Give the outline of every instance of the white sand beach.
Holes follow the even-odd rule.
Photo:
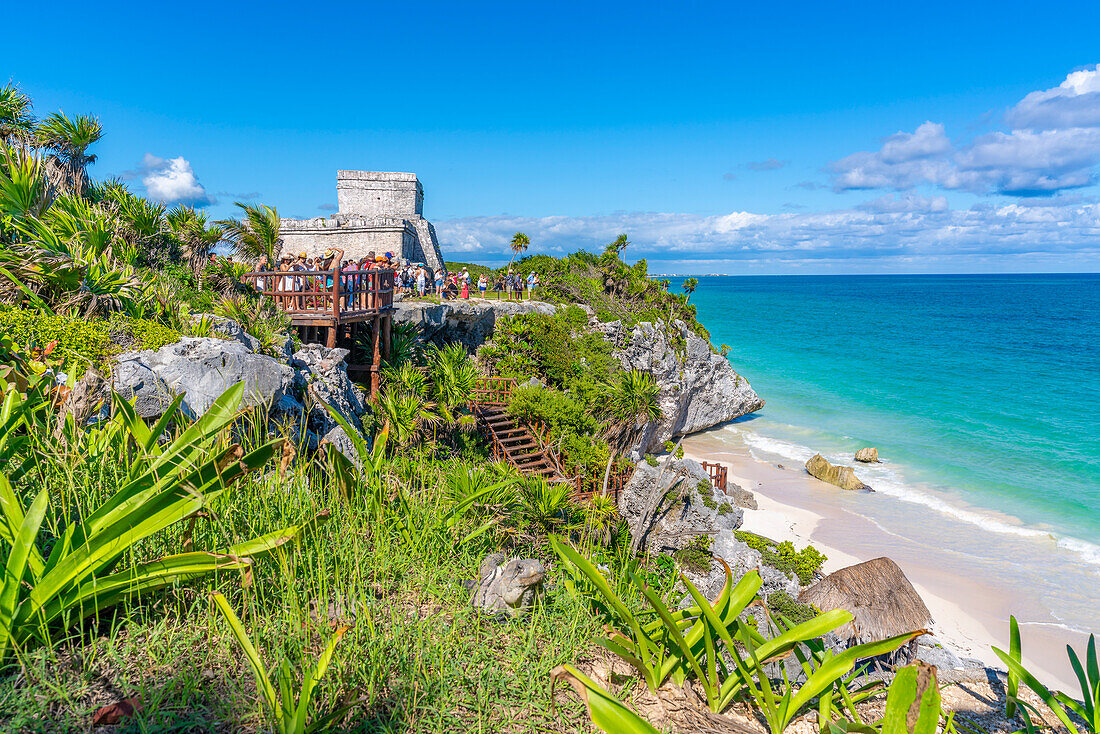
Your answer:
[[[812,478],[801,465],[780,465],[761,461],[717,435],[717,429],[686,438],[682,444],[687,456],[696,460],[719,461],[728,467],[728,481],[754,492],[759,510],[745,510],[742,528],[779,541],[790,540],[799,548],[811,543],[828,557],[823,569],[825,573],[875,557],[888,556],[898,563],[927,605],[933,617],[932,633],[962,657],[977,658],[992,667],[1003,668],[990,646],[1008,647],[1008,616],[1024,612],[1017,591],[969,572],[964,562],[947,547],[937,548],[917,542],[846,508],[836,500],[845,491]],[[1073,690],[1077,685],[1064,653],[1064,643],[1083,644],[1084,636],[1051,624],[1022,624],[1025,660],[1036,674],[1047,683]]]

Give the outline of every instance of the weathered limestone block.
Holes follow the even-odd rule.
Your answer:
[[[733,531],[740,526],[745,511],[733,505],[722,493],[714,489],[706,470],[694,460],[667,457],[656,467],[643,460],[639,462],[633,475],[620,494],[618,505],[620,514],[626,520],[637,548],[657,553],[681,549],[699,536]]]
[[[857,478],[853,469],[849,467],[831,465],[821,454],[816,454],[806,462],[806,469],[808,473],[822,481],[835,485],[843,489],[852,490],[871,489]]]
[[[265,355],[256,354],[241,342],[215,338],[184,337],[177,343],[166,345],[155,351],[147,350],[127,352],[118,356],[113,375],[113,389],[126,399],[135,399],[138,414],[144,417],[160,416],[177,394],[185,395],[181,408],[192,417],[203,414],[226,389],[238,382],[244,382],[243,407],[278,404],[291,390],[293,372],[289,366]]]
[[[456,299],[437,304],[421,301],[402,301],[395,303],[394,323],[410,323],[419,327],[424,339],[439,343],[452,341],[461,343],[473,352],[492,336],[498,318],[530,313],[554,314],[556,307],[551,304],[538,301],[522,301],[518,302]]]

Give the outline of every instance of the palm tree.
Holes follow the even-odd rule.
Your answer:
[[[529,236],[521,232],[515,232],[510,242],[510,248],[513,254],[508,267],[510,269],[516,255],[527,250],[530,244]]]
[[[201,271],[205,265],[213,248],[221,241],[224,235],[224,229],[217,223],[208,224],[207,215],[188,206],[179,205],[168,212],[166,216],[168,227],[179,241],[183,249],[183,257],[187,259],[190,268],[196,273]]]
[[[691,296],[695,291],[699,284],[698,278],[691,277],[686,279],[682,285],[682,287],[687,297],[685,303],[689,302]]]
[[[604,385],[601,390],[604,401],[604,437],[609,443],[609,457],[604,477],[602,491],[606,495],[611,467],[617,454],[629,449],[647,424],[660,419],[661,411],[658,401],[660,390],[653,374],[635,369],[619,374],[617,382]]]
[[[26,95],[14,83],[0,88],[0,142],[6,142],[19,143],[28,141],[32,136],[34,129],[34,118],[31,112],[32,104],[30,98]]]
[[[232,243],[236,254],[246,260],[255,261],[266,259],[269,264],[277,262],[283,243],[281,236],[281,221],[276,209],[265,205],[247,205],[238,201],[235,205],[245,212],[245,220],[228,219],[217,222],[224,229],[224,238]]]
[[[98,119],[90,116],[80,116],[72,121],[59,111],[37,125],[34,134],[41,146],[55,152],[48,161],[48,173],[54,186],[81,196],[85,194],[87,179],[86,167],[97,160],[97,155],[87,153],[87,149],[102,137],[103,131]]]

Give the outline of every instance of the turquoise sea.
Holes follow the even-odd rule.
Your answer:
[[[815,452],[851,464],[852,453],[861,446],[877,446],[885,464],[856,471],[881,495],[890,495],[922,517],[940,517],[953,528],[973,527],[973,537],[1019,538],[1018,555],[1028,556],[1028,537],[1054,543],[1062,565],[1077,567],[1072,577],[1096,582],[1069,616],[1082,623],[1086,605],[1094,619],[1100,586],[1100,274],[1070,275],[1002,275],[702,277],[692,300],[715,345],[729,344],[731,361],[768,403],[760,413],[737,423],[738,434],[762,460],[803,459]],[[672,289],[679,289],[683,279],[673,279]]]

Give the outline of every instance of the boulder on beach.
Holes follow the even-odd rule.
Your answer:
[[[871,447],[866,447],[858,450],[854,457],[855,461],[863,463],[879,463],[877,448]]]
[[[812,605],[822,610],[843,609],[853,614],[853,620],[835,631],[837,635],[853,644],[863,644],[926,628],[932,621],[929,610],[898,565],[888,557],[881,557],[838,570],[804,590],[798,597],[799,602]]]
[[[808,473],[820,480],[848,490],[871,489],[856,477],[854,470],[850,467],[831,465],[821,454],[816,454],[806,462],[805,466]]]

